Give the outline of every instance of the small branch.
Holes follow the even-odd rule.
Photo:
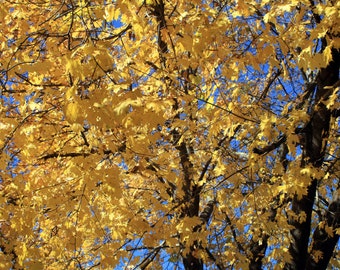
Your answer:
[[[261,155],[266,154],[273,150],[277,148],[283,143],[286,141],[286,136],[284,135],[282,136],[280,136],[279,140],[261,149],[259,148],[254,148],[253,151],[256,155],[257,154]]]
[[[281,70],[277,70],[271,77],[268,82],[263,91],[259,99],[259,101],[265,98],[266,98],[266,97],[271,86],[277,78],[281,75],[282,71]]]
[[[232,234],[233,237],[238,249],[239,249],[240,252],[245,252],[244,248],[243,247],[239,241],[237,240],[237,236],[235,228],[231,222],[231,221],[228,215],[226,213],[226,222],[229,227],[230,227]]]
[[[40,159],[46,160],[48,159],[62,157],[76,157],[81,156],[86,157],[90,155],[92,153],[86,152],[88,153],[77,153],[75,152],[67,153],[53,152],[55,153],[47,154],[39,158]]]
[[[145,257],[141,263],[134,268],[135,269],[139,269],[143,270],[147,268],[150,263],[152,263],[152,262],[157,255],[164,246],[165,245],[165,241],[164,240],[158,247],[154,248],[154,249],[150,254]]]
[[[243,116],[235,113],[228,109],[220,106],[214,103],[204,99],[195,97],[193,97],[197,100],[205,103],[221,110],[229,113],[234,116],[239,118],[243,120],[255,123],[259,124],[258,123],[258,122],[254,120]]]
[[[225,268],[222,263],[217,262],[217,261],[214,255],[212,254],[208,248],[205,248],[205,250],[209,258],[210,259],[214,262],[219,270],[221,270],[225,269]]]

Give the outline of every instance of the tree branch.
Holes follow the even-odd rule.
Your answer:
[[[281,136],[280,136],[278,141],[274,142],[271,144],[261,149],[262,148],[257,148],[257,147],[253,149],[253,153],[261,155],[266,154],[273,150],[277,148],[283,143],[286,141],[286,137],[287,136],[283,135]]]
[[[75,152],[67,153],[53,152],[55,153],[47,154],[39,158],[40,159],[46,160],[48,159],[62,157],[76,157],[81,156],[86,157],[90,155],[91,153],[88,152],[84,153],[77,153]]]
[[[319,225],[314,232],[312,241],[312,245],[310,253],[308,258],[307,263],[306,269],[313,270],[326,270],[330,260],[333,254],[333,251],[339,239],[339,234],[336,233],[336,229],[340,228],[340,197],[338,193],[334,199],[329,206],[326,214],[324,218],[325,223],[319,224]],[[316,252],[322,252],[322,258],[315,257]]]

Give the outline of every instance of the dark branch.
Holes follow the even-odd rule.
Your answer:
[[[283,143],[286,141],[286,136],[284,135],[280,137],[279,140],[261,149],[262,148],[254,148],[253,151],[256,154],[262,155],[268,153],[273,150],[277,148]]]
[[[53,158],[64,157],[76,157],[81,156],[86,157],[90,155],[91,153],[87,152],[89,153],[72,153],[74,152],[68,153],[64,153],[57,152],[49,154],[48,154],[41,157],[39,158],[45,160]]]
[[[306,269],[313,270],[326,270],[330,260],[333,254],[334,249],[339,239],[339,235],[335,232],[340,226],[340,196],[336,196],[329,206],[326,214],[324,218],[325,223],[318,226],[314,232],[312,242],[312,246],[307,263]],[[314,256],[317,251],[322,253],[322,258],[317,258]],[[329,232],[330,229],[332,233]]]

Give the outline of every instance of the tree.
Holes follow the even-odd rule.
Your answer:
[[[108,1],[71,0],[49,1],[25,1],[4,1],[0,7],[1,23],[1,107],[0,140],[1,168],[0,266],[7,269],[123,268],[149,269],[325,269],[329,266],[340,267],[337,260],[340,216],[339,177],[340,164],[339,129],[340,2],[334,0],[268,1],[217,0],[209,1],[126,0]]]

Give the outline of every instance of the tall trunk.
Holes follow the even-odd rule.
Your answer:
[[[337,83],[339,79],[340,57],[340,51],[333,49],[332,53],[333,59],[326,68],[322,68],[319,73],[317,79],[317,85],[315,91],[315,99],[311,109],[311,119],[302,132],[304,139],[303,159],[301,164],[301,168],[307,165],[311,165],[315,167],[320,167],[323,163],[325,152],[325,147],[328,135],[331,116],[332,113],[323,102],[327,100],[331,92],[329,87]],[[294,219],[290,219],[290,224],[295,228],[291,230],[292,239],[289,251],[293,261],[285,266],[285,269],[296,270],[307,269],[307,261],[310,257],[308,253],[308,247],[311,231],[311,220],[313,207],[316,194],[318,179],[312,179],[307,194],[300,199],[296,195],[292,202],[292,211],[298,216],[303,212],[306,216],[306,220],[302,223]],[[314,237],[318,238],[318,229]],[[325,264],[328,264],[329,258]]]
[[[313,180],[311,185],[309,186],[307,195],[303,196],[302,199],[298,199],[297,196],[294,199],[292,205],[292,209],[295,214],[299,215],[302,213],[306,213],[306,218],[304,222],[299,222],[299,220],[293,219],[290,220],[290,224],[295,228],[291,232],[292,239],[289,249],[290,254],[292,258],[291,263],[286,265],[285,269],[294,270],[301,270],[305,269],[307,257],[308,257],[308,246],[310,234],[311,226],[311,221],[312,211],[316,190],[317,183],[316,180]]]
[[[318,226],[314,232],[312,242],[311,250],[310,255],[307,261],[306,269],[311,270],[326,270],[330,260],[333,254],[334,249],[339,239],[339,235],[334,230],[340,227],[340,198],[339,194],[336,194],[334,199],[329,206],[326,213],[325,218],[325,222],[322,226]],[[313,256],[316,251],[322,252],[322,258],[317,258]],[[333,228],[331,234],[326,228]]]
[[[190,253],[184,257],[183,258],[183,263],[186,270],[203,270],[203,261],[193,256],[192,253]]]

